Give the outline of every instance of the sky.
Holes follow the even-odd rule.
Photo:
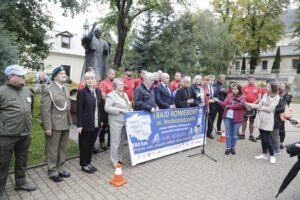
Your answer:
[[[50,11],[52,14],[54,21],[55,21],[54,30],[61,31],[68,31],[73,34],[83,35],[83,24],[87,18],[90,25],[97,21],[97,18],[105,16],[108,12],[109,7],[107,6],[109,5],[100,5],[94,4],[88,8],[86,13],[82,13],[72,18],[70,16],[66,17],[62,16],[63,10],[58,6],[60,5],[55,5],[52,3],[48,3],[48,7]],[[200,9],[209,9],[210,7],[210,0],[188,0],[192,5],[190,9],[190,10],[194,11]],[[182,6],[178,6],[174,6],[175,11],[180,13],[184,11],[184,8]]]

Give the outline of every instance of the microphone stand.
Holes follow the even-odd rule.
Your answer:
[[[187,156],[189,157],[193,157],[199,155],[203,155],[207,157],[216,162],[218,161],[209,155],[207,153],[206,155],[205,149],[206,143],[205,145],[206,139],[206,133],[207,129],[206,122],[205,120],[205,128],[203,141],[202,146],[201,152],[199,153],[194,154]],[[208,118],[211,123],[210,117],[209,117],[207,109],[204,107],[205,114],[206,118]],[[213,128],[215,129],[214,125]]]

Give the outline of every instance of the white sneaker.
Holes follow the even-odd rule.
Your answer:
[[[267,160],[267,155],[266,154],[262,154],[258,156],[255,156],[255,159],[260,160]]]
[[[276,163],[276,159],[275,156],[271,156],[270,158],[270,162],[271,164],[275,164]]]

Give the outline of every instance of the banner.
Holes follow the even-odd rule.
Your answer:
[[[202,145],[205,131],[205,120],[204,107],[197,107],[193,108],[178,108],[174,110],[167,109],[152,113],[140,111],[128,112],[125,114],[126,128],[131,159],[132,165],[133,166],[140,163],[167,155]]]

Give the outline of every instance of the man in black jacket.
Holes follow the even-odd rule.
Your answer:
[[[155,89],[155,99],[160,109],[175,109],[176,107],[174,103],[173,95],[172,94],[171,89],[169,86],[169,84],[170,78],[168,73],[162,73],[161,78],[161,82]]]
[[[187,76],[184,76],[182,80],[182,87],[178,89],[178,90],[176,93],[175,100],[175,104],[177,108],[181,108],[196,107],[200,104],[200,99],[198,98],[197,97],[194,91],[191,87],[191,77]]]
[[[154,112],[159,110],[159,109],[155,101],[155,96],[154,91],[152,87],[155,79],[154,75],[151,73],[146,73],[144,76],[143,83],[141,84],[135,89],[134,94],[134,110],[141,110],[149,112]]]

